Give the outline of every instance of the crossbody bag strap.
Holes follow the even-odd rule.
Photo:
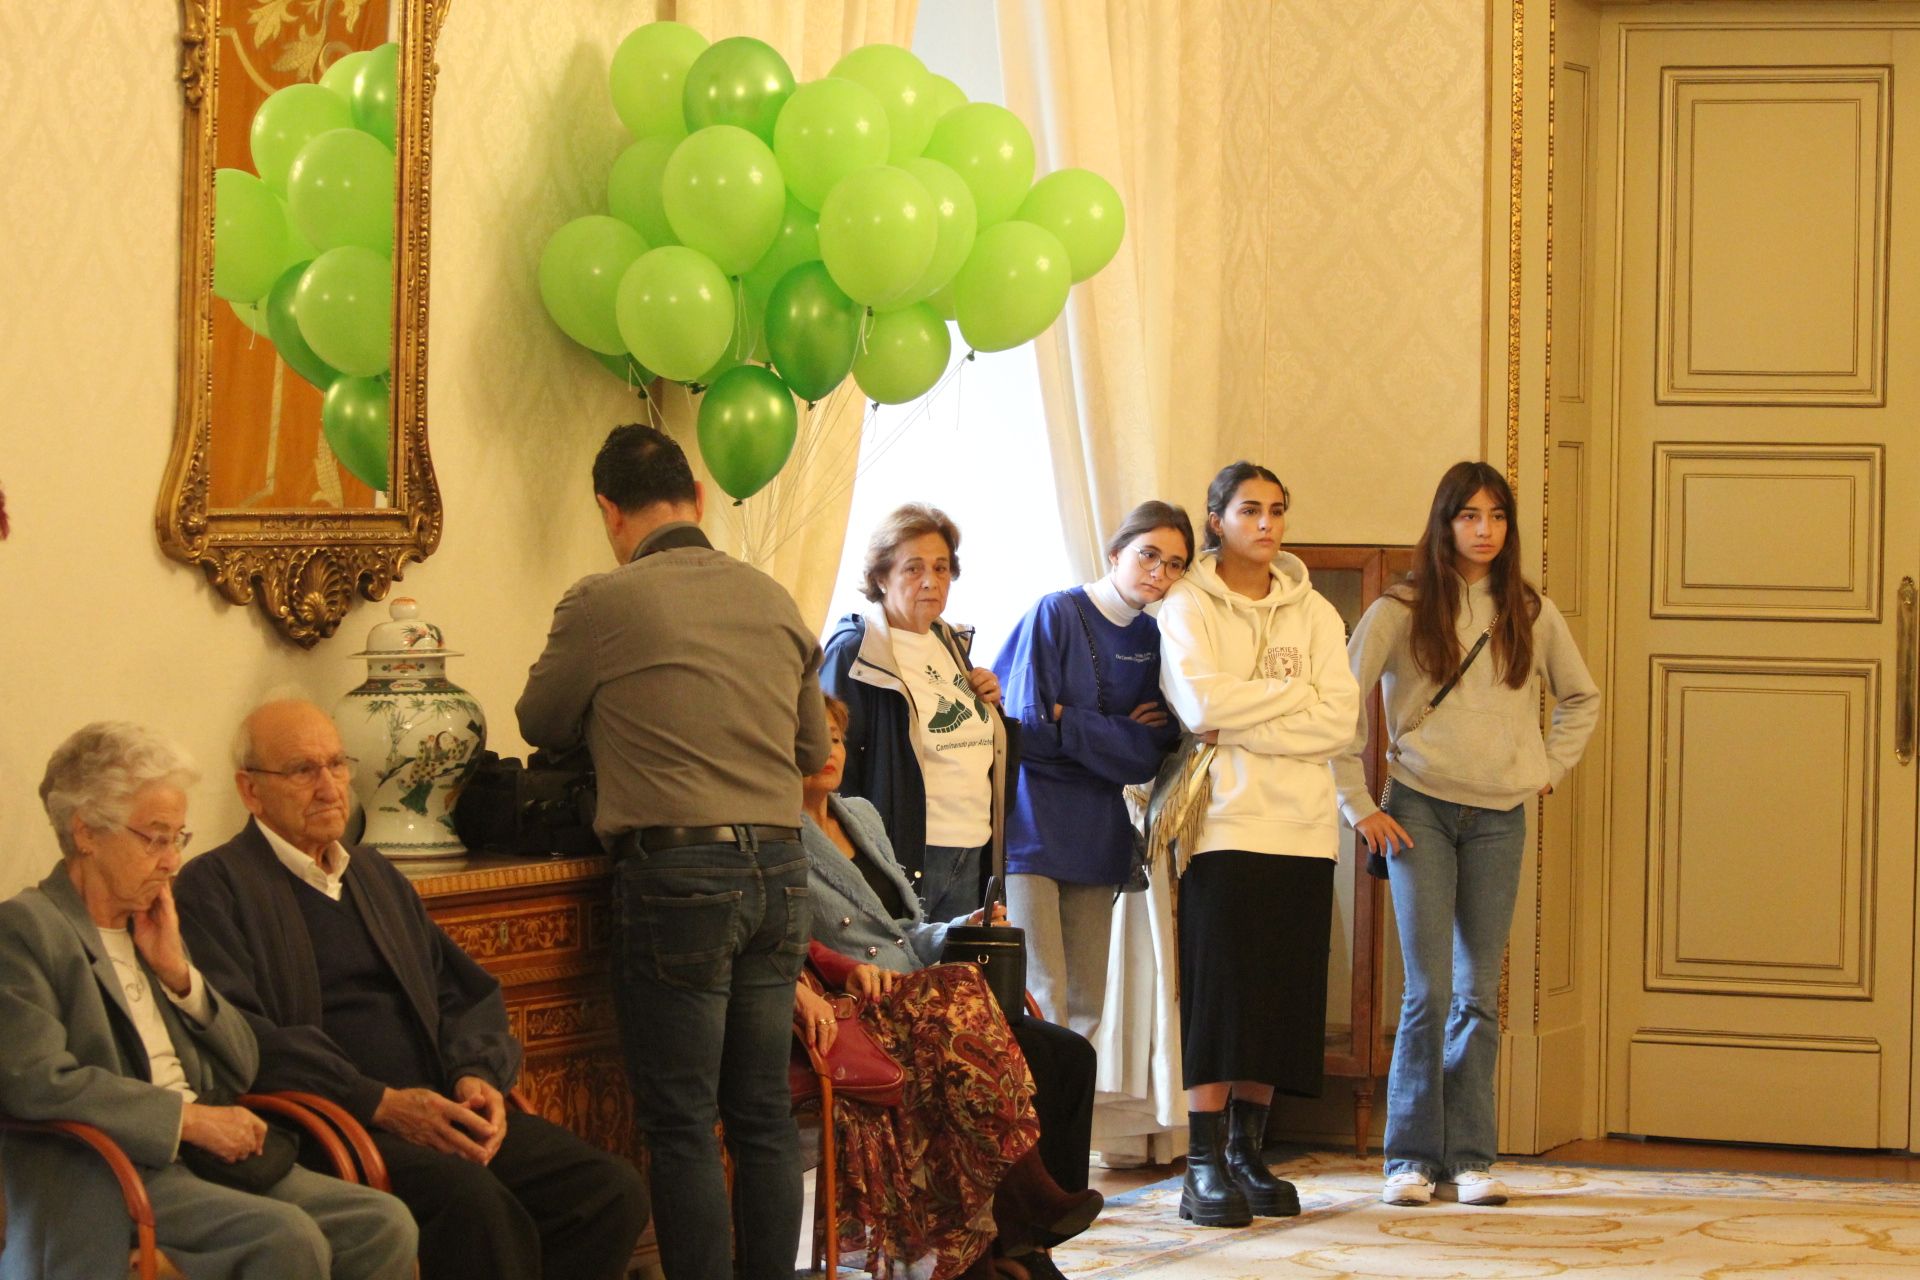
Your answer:
[[[1084,606],[1079,596],[1073,590],[1067,593],[1079,617],[1083,635],[1087,643],[1095,679],[1097,710],[1103,716],[1109,715],[1106,696],[1106,684],[1090,622],[1086,615]]]
[[[1497,611],[1492,620],[1471,647],[1454,673],[1430,698],[1412,722],[1389,745],[1385,754],[1388,761],[1396,760],[1399,750],[1399,743],[1418,729],[1460,681],[1488,643],[1492,634],[1501,617]],[[1391,775],[1383,780],[1379,805],[1384,808],[1392,787]]]

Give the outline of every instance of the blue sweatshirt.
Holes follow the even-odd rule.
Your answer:
[[[1144,612],[1123,628],[1108,620],[1079,586],[1043,597],[1023,618],[993,665],[1002,686],[1004,712],[1023,726],[1019,781],[1007,820],[1007,868],[1010,873],[1038,874],[1070,883],[1119,885],[1127,879],[1132,853],[1132,826],[1122,794],[1123,786],[1149,782],[1180,735],[1177,721],[1154,730],[1128,717],[1140,703],[1161,701],[1158,623]],[[1057,702],[1064,709],[1056,722],[1051,709]]]

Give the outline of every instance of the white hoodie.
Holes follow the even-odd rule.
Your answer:
[[[1252,600],[1233,591],[1218,576],[1216,554],[1203,554],[1165,597],[1158,612],[1162,649],[1162,689],[1171,708],[1191,732],[1220,731],[1212,770],[1212,803],[1195,852],[1234,850],[1336,859],[1339,848],[1334,782],[1327,763],[1351,746],[1361,699],[1347,662],[1345,628],[1335,608],[1311,587],[1307,568],[1296,556],[1281,551],[1271,565],[1272,587],[1264,599]]]

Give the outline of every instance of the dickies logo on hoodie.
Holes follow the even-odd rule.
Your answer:
[[[1262,678],[1289,680],[1302,674],[1305,668],[1305,659],[1301,650],[1294,646],[1271,646],[1266,650],[1261,663]]]

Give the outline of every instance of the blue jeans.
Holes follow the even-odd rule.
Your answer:
[[[730,1215],[715,1125],[722,1120],[734,1167],[739,1241],[738,1275],[745,1280],[791,1280],[802,1224],[802,1174],[787,1077],[794,989],[810,939],[806,856],[797,841],[756,845],[714,844],[627,855],[615,870],[615,997],[638,1125],[648,1143],[654,1214],[663,1270],[675,1280],[733,1280]]]
[[[919,893],[927,921],[940,923],[972,913],[982,905],[981,867],[988,845],[968,848],[929,845],[925,847]]]
[[[1412,848],[1389,857],[1390,886],[1406,975],[1402,1007],[1392,1060],[1385,1139],[1385,1174],[1415,1171],[1436,1182],[1492,1166],[1497,1148],[1495,1077],[1500,1034],[1497,1005],[1502,956],[1511,926],[1524,847],[1526,805],[1500,811],[1442,802],[1396,781],[1387,808],[1412,839]]]

